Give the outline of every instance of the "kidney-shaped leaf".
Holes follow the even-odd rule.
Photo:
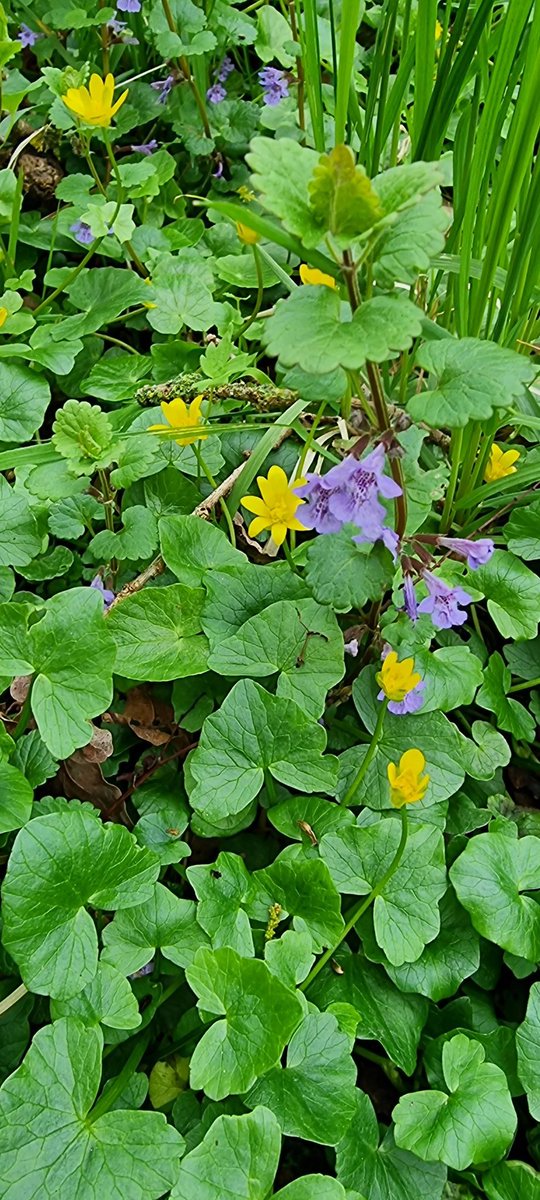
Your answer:
[[[355,1188],[373,1200],[441,1200],[447,1173],[442,1163],[426,1163],[414,1155],[396,1146],[390,1130],[381,1143],[377,1118],[370,1099],[364,1092],[357,1090],[354,1116],[337,1149],[336,1169],[338,1177],[346,1187]]]
[[[219,1115],[206,1133],[204,1138],[182,1161],[178,1178],[171,1194],[171,1200],[267,1200],[277,1169],[281,1146],[281,1131],[275,1116],[267,1109],[258,1106],[252,1113],[240,1116]]]
[[[134,595],[112,608],[108,621],[116,646],[116,671],[128,678],[149,681],[165,681],[205,673],[208,654],[207,640],[202,631],[200,620],[205,591],[178,584],[164,587],[149,589]]]
[[[516,1031],[516,1042],[518,1062],[518,1073],[521,1081],[527,1092],[529,1107],[531,1114],[536,1120],[540,1120],[540,983],[532,983],[525,1018]]]
[[[511,953],[536,962],[540,959],[540,906],[535,899],[523,893],[540,889],[540,840],[533,836],[526,836],[519,839],[502,832],[479,834],[470,840],[462,854],[456,859],[449,874],[460,902],[470,914],[474,927],[485,937]]]
[[[180,898],[162,884],[157,883],[143,903],[117,914],[103,931],[103,961],[111,964],[126,975],[141,969],[153,958],[156,950],[160,950],[164,957],[185,968],[192,961],[197,950],[208,941],[196,918],[196,907],[193,901]]]

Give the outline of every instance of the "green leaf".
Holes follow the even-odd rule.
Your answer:
[[[361,955],[348,953],[342,950],[337,952],[335,957],[344,974],[337,975],[328,967],[309,985],[308,998],[320,1007],[327,1007],[333,1003],[349,1003],[360,1014],[361,1019],[357,1032],[358,1039],[379,1041],[392,1061],[408,1075],[412,1075],[416,1067],[418,1046],[428,1010],[427,1000],[420,996],[403,994],[392,982],[381,966],[369,962]]]
[[[286,800],[270,808],[268,812],[268,818],[273,826],[288,839],[299,842],[306,846],[313,845],[312,840],[305,830],[306,823],[318,841],[327,833],[354,823],[354,816],[351,810],[325,799],[314,796],[291,796]]]
[[[313,949],[318,952],[338,941],[343,931],[344,925],[340,910],[340,899],[326,864],[317,859],[306,860],[281,857],[268,867],[253,873],[253,891],[248,902],[248,911],[255,919],[267,923],[271,909],[277,902],[282,908],[280,919],[290,914],[293,918],[294,928],[301,932],[307,930],[312,937]]]
[[[276,1200],[366,1200],[356,1192],[345,1191],[341,1184],[335,1179],[329,1176],[317,1175],[307,1175],[295,1180],[276,1193]]]
[[[71,496],[58,500],[52,505],[49,515],[48,522],[49,530],[53,535],[70,540],[76,540],[83,536],[86,530],[91,528],[94,522],[102,522],[105,518],[103,505],[92,496],[87,494],[76,496]]]
[[[456,428],[464,427],[469,420],[484,421],[492,416],[494,409],[508,409],[511,400],[522,395],[526,385],[532,382],[535,376],[535,368],[525,356],[489,341],[476,338],[449,338],[425,343],[417,350],[416,363],[436,378],[436,386],[409,400],[408,409],[413,419],[426,422],[433,428],[445,427]]]
[[[49,752],[43,742],[38,731],[34,730],[19,739],[11,756],[11,763],[19,769],[24,774],[30,785],[34,789],[42,785],[50,778],[56,775],[58,768],[58,763]]]
[[[264,337],[268,354],[279,359],[282,367],[298,366],[312,373],[327,373],[338,368],[355,369],[361,367],[367,359],[379,362],[395,357],[398,351],[408,349],[421,330],[420,310],[407,299],[396,296],[378,296],[363,303],[351,317],[350,310],[340,299],[337,290],[322,286],[298,287],[292,295],[277,302],[272,316],[265,322]]]
[[[366,955],[373,961],[382,962],[389,976],[400,990],[407,993],[418,993],[437,1002],[455,994],[461,983],[478,969],[480,963],[479,938],[472,926],[469,916],[457,901],[453,891],[450,887],[440,901],[440,931],[434,940],[426,946],[416,961],[396,966],[388,961],[377,945],[375,939],[372,914],[368,912],[358,925]]]
[[[265,208],[279,218],[287,231],[300,237],[306,247],[316,247],[324,236],[324,229],[310,206],[308,187],[320,158],[318,153],[288,138],[273,139],[266,137],[254,137],[246,159],[253,172],[252,178],[255,189],[260,192]]]
[[[536,1120],[540,1119],[540,983],[533,983],[530,990],[525,1018],[516,1030],[516,1041],[519,1077],[527,1093],[529,1108],[532,1117]]]
[[[79,994],[69,999],[61,999],[51,1000],[51,1017],[55,1021],[63,1017],[77,1017],[88,1027],[103,1025],[113,1029],[133,1029],[140,1025],[141,1019],[138,1004],[128,980],[117,970],[105,962],[99,962],[95,976]]]
[[[445,245],[445,233],[449,223],[449,214],[442,205],[441,193],[438,188],[420,199],[413,205],[399,214],[377,242],[374,270],[375,277],[382,288],[390,288],[396,281],[414,284],[418,275],[427,273],[433,258],[442,252]],[[373,184],[378,192],[378,181]]]
[[[286,1066],[277,1065],[256,1084],[245,1100],[248,1105],[262,1104],[275,1113],[284,1134],[320,1144],[336,1145],[345,1132],[355,1110],[356,1067],[351,1056],[351,1043],[349,1037],[340,1031],[336,1017],[329,1013],[313,1013],[306,1016],[294,1033],[288,1046]]]
[[[534,742],[536,733],[536,723],[530,712],[520,703],[507,695],[511,682],[511,673],[499,653],[493,653],[490,658],[487,666],[484,670],[483,684],[478,693],[476,704],[496,714],[499,728],[510,731],[518,740]]]
[[[311,208],[322,230],[330,233],[339,246],[346,247],[357,237],[373,227],[383,217],[383,209],[378,196],[363,167],[355,164],[353,153],[347,145],[336,146],[329,154],[322,154],[308,186]]]
[[[277,1169],[281,1146],[281,1131],[275,1116],[268,1110],[261,1107],[243,1116],[218,1116],[206,1133],[204,1139],[182,1161],[177,1181],[171,1193],[171,1200],[267,1200]]]
[[[507,765],[510,760],[511,754],[510,748],[505,738],[487,722],[479,721],[474,721],[471,728],[471,738],[466,738],[462,735],[460,754],[466,773],[475,779],[492,779],[498,767]]]
[[[76,475],[92,475],[96,469],[107,467],[114,459],[116,448],[113,428],[108,418],[98,406],[89,404],[85,401],[69,400],[57,411],[53,427],[53,444],[59,453],[68,460],[70,471]]]
[[[426,1161],[443,1161],[456,1170],[464,1170],[472,1164],[489,1162],[502,1157],[512,1140],[517,1122],[504,1072],[492,1063],[485,1062],[485,1051],[481,1044],[459,1033],[444,1044],[442,1052],[443,1074],[448,1093],[436,1090],[412,1093],[402,1097],[394,1110],[395,1134],[397,1144],[417,1154]]]
[[[178,679],[203,673],[207,668],[208,649],[207,640],[201,629],[201,613],[204,600],[204,590],[176,584],[168,586],[144,590],[113,607],[108,618],[108,624],[116,644],[116,671],[129,678],[154,681]]]
[[[196,920],[196,907],[193,901],[180,899],[171,891],[158,882],[142,904],[137,898],[127,911],[118,913],[113,920],[103,930],[103,961],[112,965],[124,975],[131,974],[147,964],[158,949],[165,958],[184,968],[192,962],[197,950],[207,942],[206,937]]]
[[[223,305],[214,302],[212,294],[214,284],[212,271],[208,260],[194,247],[182,247],[175,255],[163,253],[158,260],[152,274],[152,286],[146,288],[146,301],[149,305],[148,320],[153,329],[161,333],[176,334],[185,326],[192,330],[205,331],[219,323],[223,314]]]
[[[245,957],[254,956],[254,946],[250,923],[245,907],[253,890],[253,881],[240,856],[222,851],[214,864],[203,864],[187,868],[186,874],[199,902],[197,906],[197,921],[210,938],[213,950],[228,947]]]
[[[65,546],[57,545],[46,554],[36,558],[30,563],[19,567],[19,572],[23,578],[35,582],[40,582],[65,575],[73,564],[74,558],[73,553]]]
[[[0,760],[0,835],[21,828],[30,819],[33,799],[33,789],[29,782],[17,767]]]
[[[157,548],[157,524],[154,515],[142,505],[135,505],[123,511],[123,530],[115,532],[104,529],[94,536],[88,545],[88,553],[94,561],[109,561],[113,559],[136,561],[149,558]]]
[[[258,794],[263,784],[265,770],[276,780],[300,791],[333,792],[338,762],[331,756],[322,757],[327,737],[319,724],[313,723],[295,703],[270,694],[251,680],[242,680],[235,684],[219,710],[205,719],[199,745],[190,758],[190,769],[194,782],[190,795],[191,806],[208,822],[226,830],[232,818],[237,817]]]
[[[482,1176],[482,1184],[485,1190],[488,1200],[540,1200],[540,1175],[529,1165],[516,1161],[506,1161],[498,1165]]]
[[[449,874],[460,902],[470,914],[474,927],[485,937],[511,953],[535,961],[540,960],[540,906],[531,896],[521,894],[540,889],[540,840],[533,836],[527,836],[517,839],[503,831],[476,835],[454,863]]]
[[[68,811],[34,819],[17,835],[9,861],[3,888],[4,944],[14,959],[29,990],[55,997],[68,998],[77,994],[94,978],[97,968],[97,932],[85,906],[106,909],[128,908],[149,899],[159,870],[159,860],[149,851],[140,849],[124,826],[105,824],[85,810],[71,807]]]
[[[26,495],[23,491],[12,487],[2,475],[0,475],[0,567],[13,566],[17,567],[28,564],[42,549],[43,539]]]
[[[200,494],[195,484],[172,466],[168,466],[144,481],[144,493],[146,505],[157,519],[174,514],[190,514],[200,501]]]
[[[505,645],[502,650],[513,673],[523,680],[534,680],[540,673],[540,635],[530,641],[514,644]]]
[[[2,668],[11,678],[18,675],[26,675],[32,673],[33,667],[30,657],[31,653],[28,638],[28,620],[30,612],[30,606],[23,604],[12,604],[5,602],[0,605],[0,649]]]
[[[50,389],[46,380],[37,372],[27,367],[11,362],[0,361],[0,441],[17,444],[29,441],[42,424],[46,410],[50,400]]]
[[[122,1110],[110,1111],[92,1121],[89,1113],[99,1088],[103,1039],[99,1029],[86,1027],[77,1018],[64,1018],[37,1032],[23,1063],[0,1089],[0,1112],[2,1117],[0,1178],[4,1196],[38,1195],[51,1200],[65,1190],[65,1180],[74,1180],[78,1200],[95,1200],[104,1195],[121,1195],[124,1200],[156,1200],[174,1184],[185,1141],[161,1114]]]
[[[143,355],[119,351],[112,356],[106,356],[93,365],[88,376],[83,382],[85,393],[95,398],[104,400],[110,403],[117,403],[133,397],[133,393],[143,380],[150,373],[152,364],[151,359]]]
[[[354,543],[352,539],[355,529],[347,524],[339,533],[322,535],[311,540],[308,545],[306,561],[306,579],[319,603],[330,605],[339,612],[348,612],[352,609],[361,609],[369,600],[378,600],[390,582],[392,575],[391,554],[381,546],[372,547]]]
[[[198,587],[203,583],[208,572],[246,563],[246,556],[232,547],[225,533],[197,516],[166,516],[159,521],[159,533],[162,553],[166,564],[181,582],[192,587]]]
[[[537,560],[540,556],[540,499],[530,503],[525,507],[515,509],[505,527],[505,532],[509,549],[517,555],[527,560]]]
[[[398,966],[418,959],[426,944],[437,936],[440,926],[438,903],[447,888],[443,838],[440,831],[429,825],[418,825],[410,830],[402,859],[397,869],[376,897],[373,907],[374,930],[377,941],[392,964]],[[320,846],[320,852],[329,869],[335,884],[341,892],[354,895],[368,894],[384,876],[396,854],[401,834],[400,822],[393,818],[383,819],[365,828],[355,825],[325,835]]]
[[[467,646],[449,646],[433,651],[422,649],[415,652],[415,669],[419,671],[423,677],[426,685],[422,705],[422,714],[439,709],[448,712],[463,705],[470,705],[483,679],[482,666],[477,656]]]
[[[207,596],[204,607],[202,622],[212,648],[218,647],[223,640],[238,632],[245,623],[269,606],[279,601],[303,599],[309,596],[309,591],[298,575],[292,573],[287,563],[277,562],[263,568],[245,561],[230,565],[226,565],[225,569],[206,573],[204,580]]]
[[[72,304],[78,310],[74,315],[66,317],[50,328],[50,335],[54,341],[62,341],[94,332],[111,323],[122,313],[131,307],[140,305],[149,299],[149,289],[141,278],[133,272],[128,273],[123,269],[111,267],[99,268],[84,269],[65,289]]]
[[[87,208],[81,215],[82,222],[88,225],[95,238],[105,237],[112,232],[121,243],[129,241],[135,229],[135,224],[133,220],[134,204],[123,204],[119,205],[114,201],[106,201],[100,194],[89,198]]]
[[[380,1135],[377,1118],[371,1101],[365,1093],[358,1090],[356,1094],[356,1110],[352,1121],[337,1148],[336,1172],[344,1187],[357,1189],[373,1200],[432,1200],[441,1200],[447,1173],[442,1163],[425,1163],[420,1159],[395,1145],[392,1131],[388,1130],[379,1146]]]
[[[288,929],[281,937],[266,941],[264,955],[270,970],[288,987],[293,988],[306,978],[315,960],[315,956],[312,951],[312,937],[306,932],[299,932]]]
[[[514,555],[508,551],[496,550],[489,562],[474,572],[474,584],[487,596],[487,607],[497,628],[504,638],[520,640],[532,639],[536,635],[540,609],[540,578]]]
[[[448,478],[448,469],[443,461],[438,463],[433,470],[425,470],[420,465],[419,460],[427,432],[411,424],[409,428],[399,433],[398,440],[405,453],[401,463],[407,499],[407,512],[406,533],[410,535],[420,529],[431,514],[433,505],[444,496]]]
[[[264,677],[279,673],[276,694],[286,699],[292,699],[308,714],[317,718],[322,715],[327,693],[344,675],[343,637],[333,613],[319,605],[312,599],[296,601],[282,600],[270,605],[262,612],[248,619],[235,634],[217,642],[208,661],[209,668],[222,675]]]
[[[258,11],[257,16],[257,37],[255,43],[256,53],[263,63],[271,63],[275,58],[285,69],[293,66],[295,60],[287,48],[291,43],[292,37],[290,25],[282,13],[268,5]]]
[[[221,1017],[203,1035],[191,1058],[190,1083],[194,1090],[202,1089],[210,1098],[219,1100],[230,1094],[243,1094],[251,1088],[258,1078],[277,1064],[285,1047],[302,1016],[302,1005],[294,992],[283,985],[261,960],[241,958],[233,949],[214,950],[200,949],[186,972],[188,983],[198,997],[198,1008]],[[256,1011],[257,1021],[252,1020]]]
[[[28,642],[35,677],[32,690],[32,710],[43,741],[54,757],[66,758],[76,749],[89,743],[92,732],[89,721],[106,709],[112,698],[112,671],[115,653],[113,640],[104,620],[102,599],[97,591],[87,588],[77,588],[54,596],[48,601],[44,617],[31,627]]]

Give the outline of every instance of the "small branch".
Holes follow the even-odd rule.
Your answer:
[[[149,582],[164,572],[165,566],[162,556],[158,555],[141,574],[124,586],[109,607],[109,614],[115,606],[139,591]],[[231,491],[245,464],[241,462],[226,479],[222,481],[206,499],[194,509],[192,515],[199,517],[204,520],[208,520],[213,510],[224,496]]]
[[[27,994],[28,990],[24,984],[21,984],[10,994],[4,999],[0,1001],[0,1015],[2,1015],[6,1012]]]

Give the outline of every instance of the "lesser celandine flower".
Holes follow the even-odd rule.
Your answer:
[[[316,268],[312,268],[305,264],[301,264],[299,268],[299,273],[302,284],[307,285],[322,285],[332,288],[336,288],[336,282],[334,278]]]
[[[516,472],[517,469],[515,464],[520,457],[520,452],[515,449],[503,450],[498,444],[494,443],[491,449],[490,457],[485,470],[484,479],[485,483],[491,483],[503,478]]]
[[[272,465],[266,478],[261,476],[257,477],[257,482],[262,498],[251,496],[244,496],[241,502],[248,511],[254,513],[255,517],[249,524],[249,536],[254,537],[269,528],[276,546],[282,545],[289,530],[304,531],[305,527],[296,517],[297,509],[304,503],[293,491],[293,485],[289,485],[286,474],[280,466]]]
[[[0,310],[0,329],[4,325],[9,315],[8,309],[1,305]]]
[[[204,440],[209,434],[201,432],[193,433],[188,432],[199,427],[204,423],[201,414],[201,405],[204,398],[201,393],[187,406],[183,398],[177,397],[169,402],[162,402],[160,406],[164,417],[168,424],[158,424],[148,427],[148,432],[163,432],[172,428],[179,431],[186,431],[182,436],[174,439],[177,445],[188,445],[200,440]]]
[[[401,756],[399,766],[394,763],[389,763],[387,767],[387,774],[390,787],[390,796],[392,805],[396,808],[401,808],[405,805],[417,802],[424,798],[429,783],[430,777],[427,773],[423,774],[426,763],[425,757],[419,749],[411,748]]]
[[[64,104],[85,124],[97,127],[109,128],[112,119],[126,99],[128,94],[128,88],[123,92],[117,101],[113,103],[113,99],[115,84],[113,75],[109,72],[104,80],[95,73],[91,75],[88,88],[84,85],[77,88],[69,88],[63,97]]]
[[[255,245],[259,240],[259,234],[248,226],[240,222],[236,222],[236,231],[239,239],[246,245]]]
[[[378,699],[388,701],[388,710],[395,715],[400,715],[413,712],[420,708],[423,700],[424,683],[419,673],[415,671],[415,665],[412,657],[399,661],[396,651],[387,650],[384,654],[381,669],[376,675],[377,682],[382,690],[378,693]]]

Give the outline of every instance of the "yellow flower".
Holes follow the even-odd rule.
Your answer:
[[[387,772],[391,793],[391,803],[396,808],[400,808],[407,804],[416,802],[423,799],[431,777],[427,774],[422,774],[427,763],[423,754],[419,749],[409,749],[400,758],[399,767],[394,763],[388,763]]]
[[[259,234],[254,230],[240,222],[236,222],[236,229],[239,239],[245,244],[250,245],[256,244],[259,240]]]
[[[299,273],[303,285],[322,285],[332,288],[336,288],[336,280],[331,276],[326,274],[315,268],[311,268],[306,264],[301,264],[299,268]]]
[[[383,661],[381,669],[376,675],[376,679],[385,695],[390,701],[397,702],[403,701],[406,695],[414,689],[421,680],[421,675],[414,671],[414,659],[410,657],[399,662],[396,651],[391,651]]]
[[[279,547],[284,541],[288,530],[296,530],[303,531],[305,528],[295,516],[298,507],[305,502],[294,494],[293,487],[298,485],[303,481],[297,480],[290,486],[286,475],[281,467],[274,465],[270,469],[267,477],[258,477],[257,482],[262,498],[254,496],[244,496],[241,502],[248,511],[257,515],[249,524],[249,536],[254,537],[266,529],[270,529],[273,540]]]
[[[8,309],[2,306],[0,309],[0,329],[4,325],[9,315]]]
[[[114,76],[110,72],[103,81],[95,72],[90,78],[89,87],[83,86],[68,89],[63,98],[65,104],[83,123],[97,127],[108,128],[113,117],[124,102],[128,94],[128,88],[124,91],[117,101],[113,104],[114,85]]]
[[[203,422],[201,414],[201,405],[204,398],[202,394],[194,398],[188,407],[182,398],[177,397],[169,402],[162,402],[160,406],[164,417],[168,424],[164,425],[160,424],[150,426],[148,432],[159,432],[166,431],[171,428],[182,431],[200,427]],[[186,432],[185,436],[174,439],[177,445],[188,445],[197,441],[206,439],[208,434],[200,432],[190,434]]]
[[[516,472],[517,468],[514,464],[520,457],[520,452],[515,449],[510,449],[505,451],[495,442],[492,446],[489,460],[484,473],[484,481],[489,484]]]
[[[442,24],[437,20],[435,27],[435,39],[437,43],[442,36],[443,28]]]

